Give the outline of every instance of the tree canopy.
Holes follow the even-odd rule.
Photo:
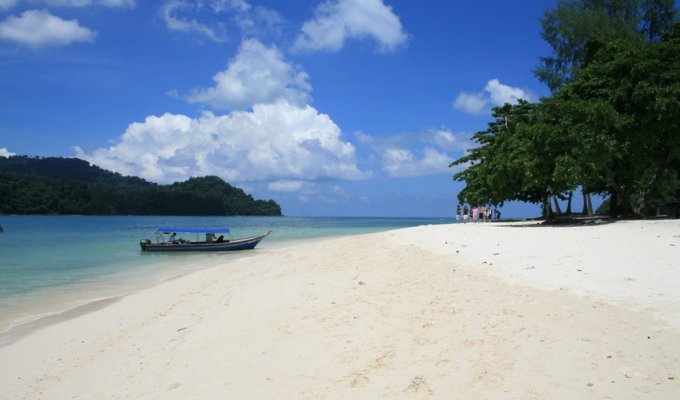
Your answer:
[[[553,49],[553,55],[540,58],[539,66],[534,70],[534,74],[554,92],[574,78],[583,65],[589,52],[588,43],[606,43],[616,40],[633,40],[639,37],[645,38],[649,41],[657,41],[673,23],[677,14],[673,0],[558,0],[556,7],[546,11],[541,21],[543,38]]]
[[[534,104],[522,101],[515,105],[508,104],[493,109],[493,119],[486,130],[476,133],[472,139],[480,145],[450,165],[468,165],[467,169],[454,175],[454,180],[465,181],[466,187],[459,194],[459,200],[477,204],[499,204],[508,200],[519,200],[542,204],[547,215],[551,213],[549,201],[551,197],[564,195],[580,187],[589,192],[610,195],[610,211],[612,215],[650,215],[665,207],[677,207],[680,197],[680,134],[676,117],[680,114],[680,23],[667,30],[660,41],[647,41],[640,37],[612,41],[592,47],[578,74],[552,96]]]

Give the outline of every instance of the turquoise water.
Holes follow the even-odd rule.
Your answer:
[[[258,250],[288,242],[342,235],[366,233],[429,224],[451,223],[451,220],[440,218],[307,218],[285,217],[173,217],[105,216],[1,216],[0,223],[5,229],[0,235],[0,333],[19,325],[101,299],[118,296],[182,274],[224,263],[236,258],[256,254]],[[241,252],[213,254],[165,254],[141,252],[138,243],[141,238],[154,239],[154,230],[159,226],[194,227],[230,227],[234,238],[250,236],[273,230],[272,235],[264,240],[253,252]],[[183,234],[184,239],[195,240],[194,234]]]

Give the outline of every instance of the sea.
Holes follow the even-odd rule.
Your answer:
[[[217,265],[223,265],[241,257],[253,255],[270,247],[281,246],[310,240],[383,231],[423,225],[452,223],[451,218],[262,217],[188,217],[166,216],[0,216],[0,225],[5,229],[0,234],[0,345],[6,344],[42,325],[56,322],[68,316],[104,305],[122,296],[182,275]],[[170,254],[142,252],[139,245],[140,238],[155,240],[155,232],[158,227],[231,228],[233,238],[253,236],[272,230],[272,235],[264,239],[255,250],[239,252]],[[196,234],[186,233],[177,236],[189,240],[197,240]]]

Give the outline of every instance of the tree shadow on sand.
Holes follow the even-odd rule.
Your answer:
[[[616,222],[618,220],[603,216],[564,215],[561,215],[548,220],[540,218],[538,219],[525,220],[503,221],[504,222],[514,222],[510,224],[501,225],[503,226],[515,228],[528,228],[551,227],[568,227],[591,226],[595,226],[604,225]]]

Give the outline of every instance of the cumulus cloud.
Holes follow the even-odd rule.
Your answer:
[[[311,87],[307,81],[307,74],[299,68],[286,62],[277,47],[267,47],[253,38],[244,42],[226,70],[215,75],[215,86],[209,89],[195,90],[187,100],[231,109],[229,113],[221,115],[206,111],[196,118],[168,113],[158,116],[150,116],[141,122],[132,123],[112,146],[87,152],[76,146],[75,151],[77,156],[101,167],[127,175],[135,175],[155,182],[164,183],[184,180],[192,176],[216,175],[232,183],[266,186],[271,191],[283,192],[314,193],[315,182],[338,180],[359,180],[369,178],[371,173],[362,171],[357,165],[355,145],[343,139],[341,130],[329,117],[306,103]]]
[[[5,148],[0,148],[0,157],[6,157],[13,156],[16,154],[11,152],[10,152]]]
[[[484,93],[460,93],[454,102],[453,107],[464,112],[468,114],[483,114],[487,109],[489,101],[488,100]]]
[[[143,122],[131,124],[115,146],[95,150],[89,155],[79,148],[75,149],[78,157],[105,168],[128,175],[136,175],[155,182],[172,182],[194,176],[217,175],[230,182],[314,181],[331,179],[350,180],[364,179],[368,175],[357,168],[354,145],[342,140],[340,130],[327,115],[320,113],[309,105],[301,106],[281,101],[276,103],[255,105],[251,112],[235,111],[227,115],[220,116],[207,112],[195,119],[182,115],[165,114],[161,116],[150,116]],[[280,189],[293,189],[293,184],[278,183],[271,187]]]
[[[477,115],[487,113],[490,107],[502,105],[506,103],[515,104],[519,99],[532,100],[533,95],[527,91],[520,88],[510,86],[503,84],[497,79],[491,79],[486,85],[482,91],[475,93],[462,92],[458,95],[453,104],[454,108],[469,114]]]
[[[329,0],[319,5],[316,9],[314,18],[304,23],[294,45],[295,49],[301,51],[340,51],[347,39],[370,38],[377,42],[379,50],[385,52],[393,51],[406,43],[408,39],[408,35],[403,28],[399,18],[388,5],[384,4],[382,0]]]
[[[493,104],[500,105],[507,103],[515,104],[521,99],[529,99],[531,96],[522,89],[501,84],[498,79],[493,79],[488,82],[484,90],[488,93]]]
[[[298,67],[285,61],[283,55],[275,46],[267,47],[254,38],[243,42],[235,58],[231,60],[227,69],[216,74],[213,78],[215,86],[205,89],[196,89],[186,98],[191,103],[204,103],[216,109],[243,109],[255,104],[267,104],[282,100],[296,104],[301,104],[307,101],[312,88],[308,82],[309,76]]]
[[[27,10],[19,16],[10,16],[4,21],[0,22],[0,38],[12,41],[35,48],[50,45],[66,45],[75,42],[90,42],[95,39],[96,33],[87,28],[80,26],[77,20],[65,20],[53,15],[46,11],[42,10]]]

